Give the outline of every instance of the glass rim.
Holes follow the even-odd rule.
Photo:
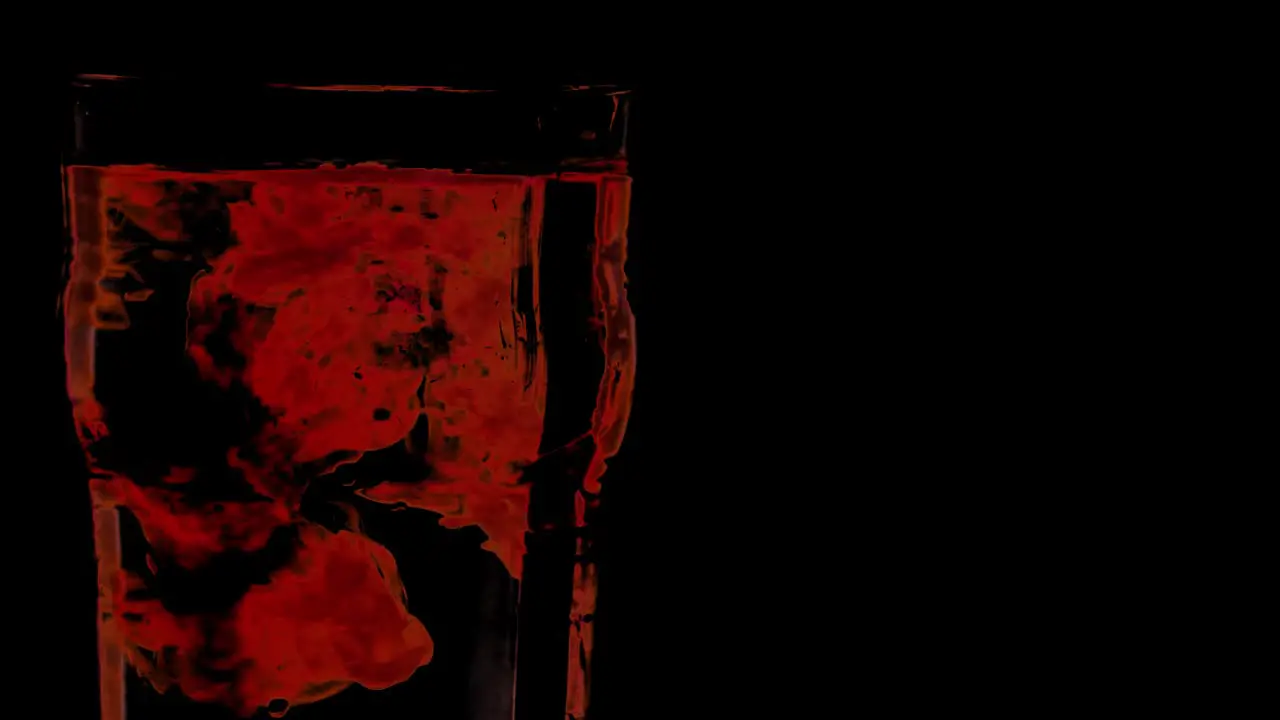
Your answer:
[[[159,86],[208,86],[213,84],[241,88],[261,88],[315,92],[456,94],[456,95],[529,92],[563,94],[580,93],[610,96],[628,95],[635,91],[634,84],[610,83],[552,84],[532,82],[504,86],[497,83],[469,82],[426,84],[379,82],[282,82],[283,78],[257,77],[188,75],[131,75],[100,73],[76,73],[68,82],[74,87],[89,87],[105,84],[135,84]]]

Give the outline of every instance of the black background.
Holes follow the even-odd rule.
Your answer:
[[[753,27],[688,28],[674,15],[643,42],[598,42],[579,63],[515,62],[487,75],[515,83],[543,73],[560,82],[635,83],[631,292],[640,341],[637,399],[624,453],[639,481],[609,488],[614,629],[600,641],[599,696],[611,718],[822,718],[869,709],[877,716],[975,708],[1001,718],[1051,714],[1060,708],[1179,703],[1215,687],[1199,671],[1235,648],[1189,642],[1189,621],[1219,622],[1192,588],[1237,597],[1187,570],[1175,528],[1149,531],[1142,517],[1185,518],[1200,557],[1221,558],[1199,539],[1216,535],[1194,510],[1152,514],[1150,480],[1200,502],[1207,474],[1186,468],[1187,452],[1218,450],[1199,435],[1201,421],[1225,416],[1217,406],[1192,421],[1168,408],[1189,378],[1225,375],[1168,364],[1189,342],[1178,293],[1212,294],[1194,269],[1153,273],[1154,246],[1198,261],[1215,234],[1186,219],[1217,208],[1185,194],[1225,176],[1217,166],[1186,181],[1188,137],[1212,146],[1226,135],[1201,128],[1202,112],[1236,118],[1186,86],[1190,76],[1211,84],[1234,74],[1200,62],[1189,76],[1175,61],[1205,56],[1194,32],[1185,50],[1148,49],[1127,26],[1089,15],[1012,31],[987,17],[911,12],[852,26],[808,13],[768,13]],[[65,410],[55,314],[61,211],[58,199],[55,82],[29,81],[36,69],[18,65],[7,81],[6,259],[7,479],[8,614],[15,630],[8,694],[34,705],[29,716],[93,717],[92,672],[74,648],[90,643],[92,605],[85,493],[60,470]],[[385,81],[379,73],[352,72],[347,54],[308,71],[326,81]],[[1167,346],[1144,332],[1167,315],[1177,330]],[[1142,574],[1160,560],[1179,567],[1163,578]],[[1148,79],[1170,89],[1168,104],[1147,94]],[[130,68],[97,63],[74,69],[129,74]],[[1173,278],[1178,288],[1144,286],[1149,277]],[[1167,473],[1149,470],[1161,457],[1177,460]],[[1236,257],[1213,270],[1235,278]],[[1241,693],[1212,692],[1213,708]]]
[[[638,337],[638,370],[631,423],[616,465],[627,481],[610,483],[605,491],[593,718],[735,717],[739,707],[763,710],[796,669],[795,659],[766,649],[782,635],[797,632],[788,588],[805,574],[797,565],[781,575],[767,561],[788,533],[769,519],[775,504],[788,504],[785,475],[765,461],[780,414],[767,410],[772,355],[786,352],[767,310],[781,302],[771,277],[789,272],[783,259],[758,252],[777,236],[761,238],[761,228],[783,203],[758,133],[760,108],[780,101],[775,92],[762,96],[729,83],[690,84],[687,79],[621,66],[594,70],[541,67],[537,73],[472,70],[381,74],[377,68],[238,73],[223,68],[191,77],[243,81],[532,86],[610,82],[635,88],[628,153],[634,184],[627,272]],[[65,397],[60,320],[55,306],[62,280],[62,216],[58,149],[67,125],[61,91],[73,71],[157,76],[165,70],[88,64],[40,75],[28,105],[31,130],[10,175],[23,225],[9,281],[11,395],[10,546],[15,548],[9,586],[26,663],[12,679],[59,717],[96,718],[95,589],[88,500]],[[748,148],[754,140],[762,157],[752,164]],[[788,697],[785,706],[794,712],[801,698]]]

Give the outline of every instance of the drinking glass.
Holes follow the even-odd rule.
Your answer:
[[[69,264],[64,302],[68,394],[89,470],[98,563],[100,697],[103,720],[194,720],[245,717],[494,719],[585,718],[589,699],[596,570],[592,536],[602,478],[626,428],[634,370],[635,326],[627,303],[624,270],[630,182],[624,158],[629,92],[615,87],[504,88],[271,84],[80,75],[71,83],[72,126],[63,157]]]

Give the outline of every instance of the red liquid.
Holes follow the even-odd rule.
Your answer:
[[[355,683],[376,691],[402,682],[433,659],[431,628],[409,613],[394,557],[362,531],[359,514],[348,505],[345,527],[329,530],[301,514],[303,493],[364,453],[398,445],[431,469],[420,478],[367,484],[350,491],[366,500],[428,511],[444,528],[478,527],[488,538],[483,544],[517,580],[521,577],[529,512],[529,490],[521,472],[539,457],[547,373],[537,318],[538,247],[545,179],[357,166],[349,169],[189,174],[140,167],[68,168],[75,247],[66,304],[68,384],[78,428],[92,467],[102,590],[103,718],[123,717],[122,663],[128,661],[161,693],[173,687],[193,700],[223,705],[243,716],[319,701]],[[203,467],[176,466],[144,483],[97,457],[112,439],[114,409],[95,394],[96,335],[129,330],[131,304],[160,301],[139,266],[140,259],[195,268],[186,300],[186,355],[200,381],[228,393],[247,392],[268,418],[225,453],[226,493],[210,500]],[[628,179],[619,176],[577,175],[567,180],[596,184],[599,200],[594,285],[606,365],[591,430],[597,451],[579,494],[579,523],[624,432],[631,387],[631,318],[621,293]],[[202,613],[176,612],[147,592],[148,578],[120,567],[118,510],[130,512],[149,545],[147,565],[198,572],[229,552],[261,553],[283,527],[297,534],[290,560],[224,608]],[[586,693],[581,657],[589,653],[595,574],[588,565],[576,570],[567,708],[580,715]],[[193,235],[204,210],[192,197],[217,198],[229,215],[230,246],[210,248]]]

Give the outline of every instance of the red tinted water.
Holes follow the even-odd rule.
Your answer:
[[[246,387],[271,414],[249,442],[231,449],[226,460],[254,491],[248,500],[197,501],[185,490],[198,468],[172,467],[161,484],[146,484],[100,467],[93,482],[103,589],[103,718],[118,718],[123,699],[117,675],[125,659],[162,691],[175,685],[192,700],[220,703],[244,715],[320,700],[354,683],[376,690],[402,682],[434,655],[429,629],[407,611],[405,593],[390,553],[363,533],[354,511],[345,529],[330,531],[302,517],[299,505],[310,481],[298,468],[354,462],[363,453],[403,442],[408,453],[428,459],[432,474],[418,482],[377,483],[355,491],[368,500],[432,511],[446,528],[477,526],[488,536],[483,546],[499,558],[514,578],[521,577],[529,497],[521,470],[538,458],[546,384],[536,312],[516,307],[521,291],[538,298],[538,247],[544,179],[357,166],[345,169],[188,174],[143,167],[67,169],[75,250],[66,300],[68,384],[78,428],[93,465],[95,444],[110,436],[113,417],[95,395],[94,334],[128,328],[129,304],[149,301],[151,290],[106,291],[103,280],[139,276],[130,261],[140,249],[111,231],[122,216],[156,240],[146,251],[157,261],[203,264],[187,299],[187,354],[202,379],[223,388]],[[599,192],[594,288],[607,366],[592,427],[598,451],[584,484],[588,499],[597,491],[604,460],[616,451],[626,424],[633,349],[622,279],[627,201],[626,178],[579,174],[566,181],[595,183]],[[121,569],[114,507],[133,513],[151,549],[148,560],[197,570],[225,552],[261,550],[280,527],[297,531],[293,560],[219,613],[175,614],[145,592],[145,580]],[[244,199],[228,204],[233,244],[217,252],[193,246],[183,221],[183,190],[193,183],[212,184]],[[594,603],[594,573],[576,575],[569,708],[586,702],[580,657],[590,649],[590,631],[581,625]],[[409,432],[425,421],[426,437]]]

